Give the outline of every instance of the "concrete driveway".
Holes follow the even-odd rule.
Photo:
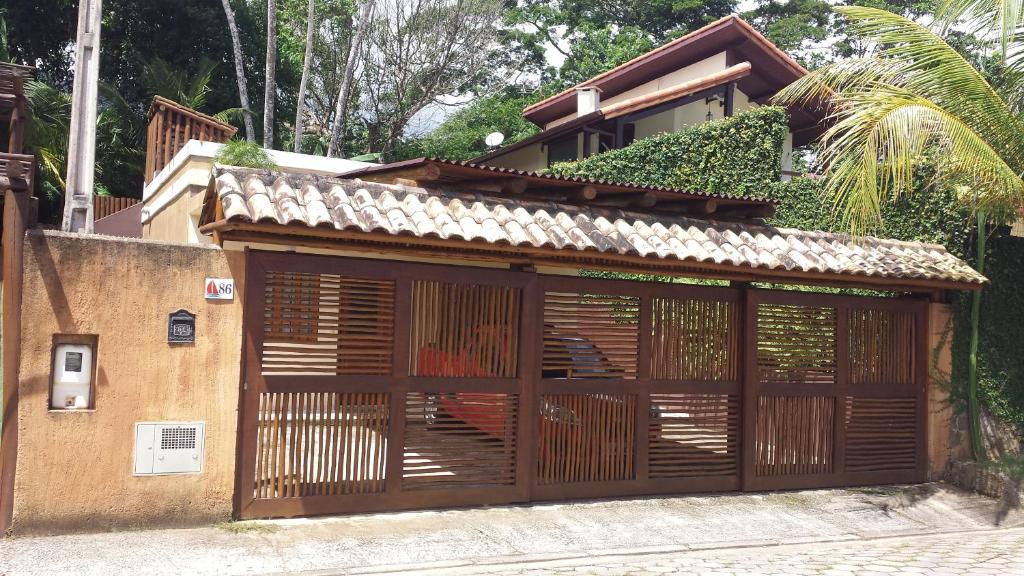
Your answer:
[[[1016,534],[1024,522],[1020,511],[1006,511],[996,501],[938,483],[919,486],[807,491],[763,494],[738,494],[608,500],[471,509],[348,516],[313,519],[248,522],[193,529],[144,531],[10,539],[0,542],[0,574],[223,574],[396,572],[419,569],[441,574],[447,569],[469,574],[494,563],[544,563],[585,558],[763,546],[858,542],[872,539],[962,533]]]

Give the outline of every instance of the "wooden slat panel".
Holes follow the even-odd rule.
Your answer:
[[[454,488],[462,489],[495,486],[513,486],[516,479],[517,415],[518,395],[485,393],[429,393],[415,392],[406,394],[406,414],[402,485],[403,491]]]
[[[820,307],[767,304],[759,304],[757,311],[757,357],[759,380],[762,385],[770,385],[774,383],[801,383],[826,385],[834,385],[836,381],[836,309],[831,307]]]
[[[390,281],[354,278],[322,274],[279,272],[268,272],[265,279],[264,342],[262,350],[262,367],[265,374],[287,374],[390,375],[394,329],[394,283]]]
[[[738,470],[739,396],[716,394],[651,394],[648,422],[649,477],[654,478],[673,478],[728,475],[736,475]]]
[[[294,393],[260,393],[256,436],[257,454],[253,490],[255,499],[269,499],[311,496],[381,493],[384,488],[385,458],[389,419],[387,394]]]
[[[672,380],[734,381],[738,378],[739,354],[739,337],[737,307],[730,302],[692,299],[652,298],[651,375],[653,379]]]
[[[414,281],[413,286],[410,354],[411,374],[416,376],[477,377],[515,377],[517,370],[521,289],[512,287],[445,283],[433,281]]]
[[[191,139],[221,143],[229,141],[235,132],[235,128],[173,102],[158,97],[154,103],[147,131],[147,148],[144,180],[147,185],[160,170],[164,168],[181,148]]]
[[[540,422],[538,442],[538,484],[548,484],[634,479],[634,451],[636,394],[559,394],[540,396]]]
[[[546,292],[544,296],[544,343],[542,372],[545,378],[636,378],[638,362],[639,297],[616,295],[600,295],[554,292]]]
[[[916,466],[916,453],[919,440],[916,433],[916,420],[917,402],[915,398],[870,398],[846,397],[846,446],[845,465],[848,472],[874,472],[901,470],[914,470]]]
[[[832,473],[833,466],[835,398],[829,397],[809,397],[759,396],[757,400],[757,413],[755,431],[755,468],[757,476],[825,474]]]
[[[913,384],[915,361],[914,353],[915,333],[915,313],[859,308],[853,308],[848,311],[850,370],[850,381],[851,385],[866,384],[883,384],[899,386],[907,386]]]

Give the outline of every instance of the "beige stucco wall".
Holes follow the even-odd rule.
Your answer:
[[[967,435],[958,433],[956,429],[954,412],[949,399],[952,370],[952,343],[953,339],[952,310],[949,304],[934,303],[929,305],[928,318],[929,329],[928,340],[931,353],[929,359],[929,381],[927,411],[927,448],[929,464],[928,470],[930,479],[942,479],[945,474],[947,463],[951,460],[963,459],[969,457],[969,447]]]
[[[722,52],[679,69],[668,71],[665,75],[613,96],[601,98],[601,106],[606,106],[681,84],[728,68],[726,52]],[[578,116],[575,112],[547,123],[544,128],[549,129],[574,119]]]
[[[240,295],[244,276],[244,254],[214,248],[34,231],[26,238],[22,351],[19,396],[19,439],[15,486],[14,529],[16,534],[165,525],[185,525],[228,519],[232,511],[241,341],[241,300],[211,302],[203,299],[204,277],[233,277]],[[140,421],[205,421],[205,457],[201,474],[139,477],[133,475],[134,424]],[[54,334],[97,334],[95,411],[48,411],[51,347]],[[197,314],[195,344],[169,345],[166,341],[168,314],[182,308]]]
[[[198,224],[207,185],[201,185],[192,184],[179,193],[148,220],[143,225],[143,238],[168,242],[195,244],[207,244],[212,243],[211,237],[198,233]],[[205,179],[208,183],[211,168],[206,168]]]

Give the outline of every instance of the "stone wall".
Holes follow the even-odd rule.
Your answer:
[[[18,436],[13,523],[15,534],[194,524],[229,519],[232,510],[242,327],[242,301],[206,301],[203,290],[205,277],[233,277],[240,295],[244,273],[244,254],[211,248],[94,236],[71,236],[56,232],[30,231],[25,246],[22,346],[18,411]],[[135,423],[141,421],[204,421],[206,426],[203,472],[190,475],[134,476]],[[95,402],[94,410],[50,411],[48,402],[53,340],[56,335],[94,335],[97,339]],[[181,308],[197,314],[195,344],[167,344],[168,314]]]

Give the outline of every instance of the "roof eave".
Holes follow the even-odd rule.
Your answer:
[[[789,284],[902,292],[927,293],[945,290],[972,291],[983,289],[985,283],[959,282],[948,280],[889,278],[856,274],[839,274],[759,268],[704,262],[614,254],[588,250],[571,250],[502,245],[477,240],[471,241],[421,237],[325,228],[312,228],[271,223],[220,220],[201,226],[200,233],[216,235],[219,244],[228,241],[294,244],[308,247],[373,252],[381,251],[417,253],[430,252],[435,256],[477,256],[482,259],[497,259],[504,262],[540,265],[572,265],[640,273],[665,273],[736,282],[769,282]]]

